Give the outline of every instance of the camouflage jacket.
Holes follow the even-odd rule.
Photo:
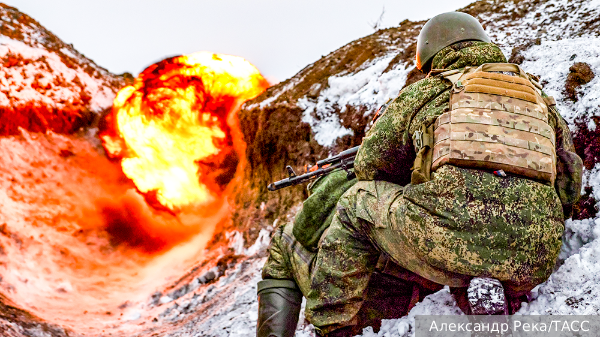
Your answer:
[[[433,172],[430,182],[410,186],[411,168],[415,155],[411,138],[414,132],[421,129],[422,125],[429,126],[443,113],[449,110],[451,82],[439,76],[432,76],[404,88],[379,118],[364,139],[355,161],[355,170],[359,180],[383,180],[407,186],[404,190],[406,206],[403,222],[409,244],[432,266],[456,273],[470,275],[494,275],[499,278],[505,273],[508,279],[519,279],[521,275],[535,282],[542,282],[550,275],[560,248],[565,216],[562,208],[577,202],[581,189],[582,161],[575,153],[569,129],[556,109],[550,109],[549,124],[554,128],[556,136],[557,176],[554,187],[516,176],[499,178],[485,171],[445,165]],[[481,42],[462,42],[446,48],[436,55],[432,64],[434,69],[457,69],[489,63],[507,62],[498,46]]]
[[[413,133],[421,128],[422,124],[429,126],[444,112],[449,110],[449,104],[451,83],[439,76],[433,76],[412,84],[401,91],[368,132],[357,155],[355,164],[358,180],[383,180],[403,185],[410,183],[411,167],[415,158],[415,153],[411,138]],[[554,127],[556,135],[556,149],[558,158],[555,188],[563,206],[570,206],[579,200],[583,165],[575,151],[569,128],[556,109],[551,108],[549,124]],[[468,66],[478,66],[484,63],[492,63],[507,62],[500,49],[492,44],[480,42],[462,42],[446,48],[437,54],[432,63],[434,69],[459,69]]]

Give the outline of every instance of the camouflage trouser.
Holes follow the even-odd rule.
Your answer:
[[[397,248],[393,247],[399,236],[394,224],[395,213],[389,209],[402,206],[397,201],[403,200],[402,196],[403,188],[398,185],[381,181],[361,181],[345,193],[338,203],[336,216],[322,239],[314,261],[307,299],[306,318],[324,334],[345,326],[356,324],[356,316],[363,304],[365,291],[382,252],[391,253],[397,252]],[[467,277],[460,275],[454,275],[458,281],[455,285],[460,286],[466,284]],[[406,259],[422,262],[405,250]],[[431,268],[430,274],[444,273]],[[400,249],[406,245],[400,244]]]
[[[361,297],[361,306],[350,319],[351,325],[355,325],[354,334],[360,333],[364,327],[371,326],[377,331],[381,323],[381,319],[399,318],[407,314],[409,308],[429,294],[440,289],[439,285],[429,284],[421,285],[419,277],[391,264],[386,268],[380,263],[381,268],[369,275]],[[311,282],[311,273],[317,253],[306,250],[295,238],[292,232],[293,224],[289,223],[277,228],[272,238],[268,259],[263,268],[262,275],[264,279],[287,279],[294,280],[305,296],[310,292]],[[337,322],[338,317],[334,316],[330,318]]]
[[[273,235],[269,249],[269,257],[262,270],[262,279],[285,279],[294,280],[304,295],[308,294],[311,285],[310,276],[311,267],[316,257],[316,253],[308,251],[295,239],[292,232],[293,228],[293,223],[287,223],[277,228]]]
[[[307,297],[306,317],[324,333],[349,325],[353,325],[355,317],[363,302],[363,295],[381,252],[385,252],[395,263],[431,281],[458,288],[467,286],[472,276],[456,273],[433,266],[424,259],[408,240],[406,223],[399,218],[404,216],[409,202],[403,196],[405,188],[398,185],[382,181],[360,181],[345,193],[338,203],[336,215],[321,241],[311,274],[310,292]],[[519,284],[523,288],[515,289],[510,282],[504,286],[509,295],[518,295],[531,289],[535,284],[527,285]]]

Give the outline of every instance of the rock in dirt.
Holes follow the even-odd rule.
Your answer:
[[[570,70],[565,86],[565,90],[569,98],[577,102],[577,89],[581,86],[590,82],[595,76],[589,64],[581,62],[577,62],[571,66],[569,70]]]

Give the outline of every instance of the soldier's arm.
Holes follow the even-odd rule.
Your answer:
[[[403,136],[406,131],[408,122],[402,115],[401,106],[398,101],[402,99],[402,94],[396,98],[378,118],[375,123],[363,139],[361,146],[358,152],[354,163],[356,175],[359,180],[384,180],[403,185],[407,184],[410,180],[410,169],[415,156],[414,150],[412,146],[412,142],[406,142]]]
[[[398,96],[381,114],[364,138],[356,157],[354,164],[356,175],[359,180],[383,180],[401,185],[405,185],[411,182],[411,168],[416,156],[411,137],[414,130],[408,130],[411,125],[420,125],[424,118],[433,120],[448,106],[449,95],[441,95],[451,87],[451,83],[442,78],[431,77],[412,84],[401,91]]]
[[[572,217],[572,207],[580,198],[582,183],[583,163],[581,158],[576,154],[570,130],[567,124],[558,111],[556,106],[552,106],[549,112],[549,116],[555,120],[556,145],[557,161],[557,176],[555,182],[555,188],[563,206],[563,210],[566,218]]]

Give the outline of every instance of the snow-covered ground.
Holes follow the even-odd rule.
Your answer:
[[[132,312],[131,324],[147,321],[154,315],[150,328],[134,336],[145,336],[151,333],[158,333],[162,336],[174,337],[237,336],[255,336],[255,330],[258,313],[256,286],[261,277],[261,269],[266,260],[266,250],[270,241],[271,227],[260,231],[258,238],[250,247],[246,248],[241,233],[234,231],[227,234],[229,244],[213,261],[219,260],[227,250],[237,257],[235,262],[230,262],[224,270],[212,265],[207,266],[189,281],[178,286],[165,294],[158,293],[149,298],[147,304],[137,311]]]
[[[327,147],[333,145],[337,139],[346,135],[352,135],[353,131],[342,126],[339,119],[338,113],[344,113],[348,106],[363,107],[368,107],[366,114],[370,113],[391,98],[397,95],[406,82],[407,74],[413,69],[415,65],[398,63],[391,70],[384,73],[390,63],[397,55],[398,51],[369,62],[364,68],[356,73],[339,76],[333,76],[328,79],[328,87],[315,99],[305,97],[298,100],[298,106],[304,110],[302,121],[310,125],[316,141],[321,145]]]
[[[66,44],[33,19],[13,8],[2,4],[0,8],[0,23],[2,27],[0,39],[0,107],[17,111],[33,107],[42,107],[55,113],[78,115],[83,112],[99,112],[112,106],[112,102],[118,90],[126,84],[122,77],[115,75],[100,67],[75,50],[72,45]]]
[[[59,55],[43,48],[29,46],[23,42],[14,40],[4,36],[0,36],[0,59],[14,60],[15,64],[0,68],[0,106],[19,106],[33,102],[61,109],[66,109],[73,105],[82,104],[81,96],[89,97],[89,108],[93,111],[97,112],[112,106],[112,102],[116,94],[116,88],[108,87],[102,78],[94,78],[77,66],[65,64]]]

